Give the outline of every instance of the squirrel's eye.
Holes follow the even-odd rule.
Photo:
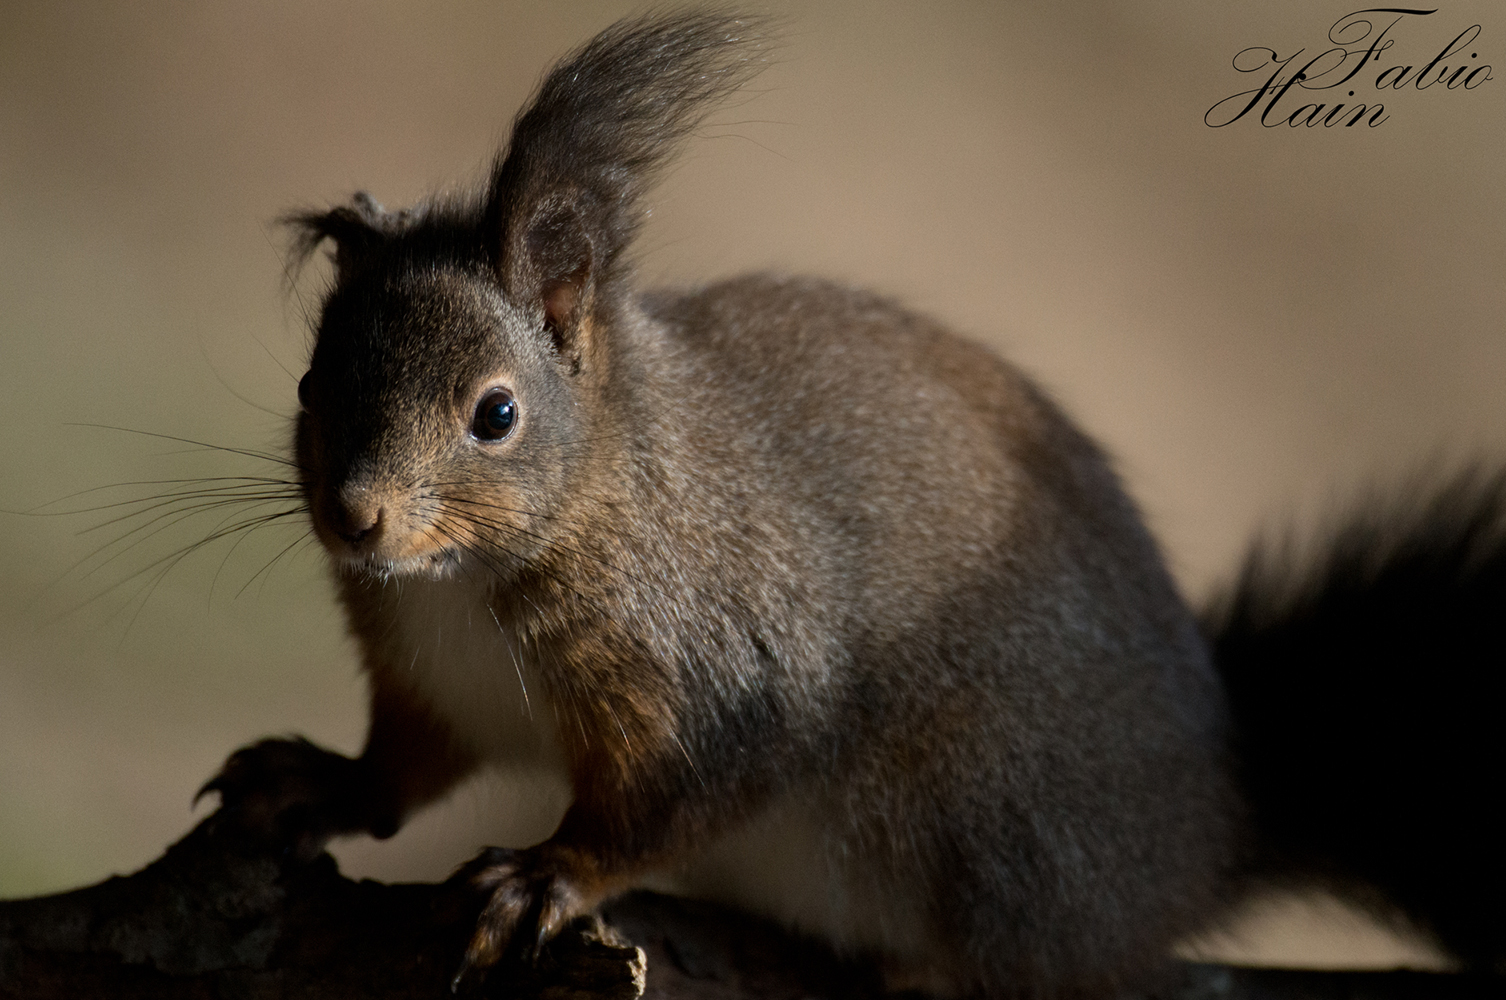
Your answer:
[[[301,408],[305,411],[310,411],[311,393],[311,371],[306,373],[300,380],[297,387],[297,397]]]
[[[476,408],[470,432],[476,439],[484,441],[495,441],[503,439],[510,433],[517,421],[517,403],[514,397],[507,389],[493,388],[484,394]]]

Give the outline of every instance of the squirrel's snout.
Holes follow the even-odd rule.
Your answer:
[[[385,518],[385,509],[380,499],[370,489],[363,487],[348,487],[339,491],[326,508],[327,526],[331,532],[355,550],[372,547],[381,536]]]
[[[382,512],[379,507],[374,510],[362,510],[348,513],[344,525],[336,529],[336,533],[344,540],[353,546],[357,546],[377,532],[382,522]]]
[[[453,537],[427,519],[422,510],[415,510],[413,499],[402,487],[363,476],[339,486],[329,485],[318,490],[313,512],[317,535],[336,565],[363,572],[374,569],[385,575],[419,573],[433,575],[450,571],[457,557],[448,551]]]

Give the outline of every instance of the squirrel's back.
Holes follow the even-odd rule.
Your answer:
[[[646,302],[667,407],[672,411],[685,494],[656,494],[676,511],[699,507],[695,531],[720,572],[699,582],[731,606],[748,592],[784,591],[797,599],[764,606],[759,628],[806,636],[807,660],[765,638],[770,664],[758,686],[795,746],[769,820],[757,820],[713,853],[697,886],[852,941],[953,957],[943,967],[987,967],[983,982],[1116,982],[1127,960],[1154,964],[1173,940],[1222,907],[1245,835],[1225,756],[1225,710],[1201,640],[1152,543],[1101,454],[1028,379],[990,352],[878,297],[816,281],[755,276]],[[803,867],[782,899],[743,869],[782,855],[773,842],[808,838],[814,829],[828,880],[815,892]],[[724,728],[702,752],[747,753]],[[771,557],[740,568],[741,545],[750,538]],[[684,675],[684,684],[725,683],[715,672]],[[874,917],[875,892],[889,899]]]

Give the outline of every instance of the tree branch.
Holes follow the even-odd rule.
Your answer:
[[[54,896],[0,903],[0,997],[45,1000],[56,997],[133,998],[379,998],[445,998],[482,901],[456,883],[395,885],[345,879],[327,854],[306,865],[269,855],[213,815],[141,872]],[[882,978],[873,964],[839,958],[825,946],[722,907],[636,892],[605,907],[600,918],[579,921],[548,946],[537,966],[499,965],[481,992],[514,1000],[783,1000],[802,997],[865,1000],[883,995]],[[1410,972],[1352,973],[1255,970],[1188,964],[1164,996],[1171,1000],[1307,1000],[1361,996],[1389,1000],[1498,996],[1499,985],[1451,975]]]

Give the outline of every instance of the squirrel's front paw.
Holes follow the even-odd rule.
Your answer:
[[[236,751],[195,796],[195,800],[211,791],[221,795],[220,818],[309,860],[318,855],[332,835],[370,829],[371,823],[361,815],[366,810],[365,774],[361,762],[321,748],[303,738],[267,739]]]
[[[526,961],[535,960],[541,947],[575,918],[589,912],[602,899],[598,879],[591,877],[595,867],[584,863],[579,853],[547,843],[524,850],[489,848],[458,871],[454,880],[487,894],[487,900],[461,966],[452,983],[453,990],[492,966],[510,951]]]

